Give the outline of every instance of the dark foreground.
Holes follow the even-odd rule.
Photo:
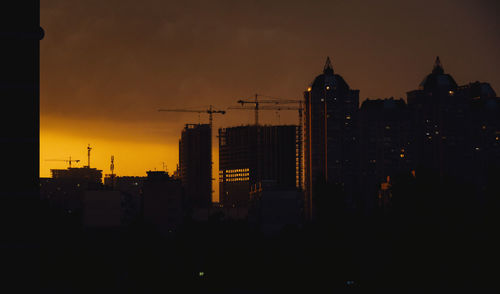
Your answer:
[[[356,221],[352,218],[336,219],[329,223],[308,224],[300,228],[291,227],[272,237],[264,236],[242,222],[221,220],[216,217],[205,223],[188,222],[169,236],[161,236],[151,229],[139,224],[120,230],[83,230],[69,219],[62,219],[38,207],[37,223],[27,223],[16,226],[27,230],[22,232],[4,229],[1,250],[3,272],[1,288],[34,293],[152,293],[160,292],[185,293],[282,293],[300,290],[309,293],[391,290],[395,292],[414,289],[469,289],[480,292],[495,288],[496,270],[498,263],[498,243],[493,237],[499,232],[486,217],[467,223],[457,224],[434,223],[432,217],[422,217],[416,223],[401,216],[396,221],[395,217],[373,218]],[[9,227],[4,217],[3,227]]]

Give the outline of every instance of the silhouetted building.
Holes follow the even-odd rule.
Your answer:
[[[475,181],[477,185],[486,175],[487,165],[499,166],[499,153],[498,136],[500,129],[500,117],[499,100],[489,84],[477,82],[459,87],[452,77],[445,73],[438,56],[432,73],[428,75],[420,85],[420,89],[408,92],[408,105],[412,114],[413,145],[411,151],[415,156],[416,167],[435,171],[441,176],[450,176]]]
[[[80,168],[56,169],[51,169],[52,177],[54,179],[58,179],[65,180],[63,179],[79,180],[89,185],[89,188],[101,188],[99,187],[102,183],[102,171],[95,168],[84,167]]]
[[[128,176],[121,176],[119,177],[115,175],[113,178],[114,186],[111,188],[110,184],[111,180],[111,177],[105,177],[105,186],[115,191],[121,192],[122,196],[122,225],[128,225],[141,220],[143,188],[144,183],[147,179],[147,177]]]
[[[302,222],[301,215],[303,193],[298,189],[291,188],[287,189],[276,187],[275,183],[271,181],[266,181],[255,184],[251,188],[250,195],[249,222],[256,224],[260,231],[266,234],[276,234],[288,227],[292,227],[296,228]]]
[[[40,1],[33,0],[31,1],[3,1],[0,7],[0,64],[0,98],[2,102],[0,117],[1,130],[0,135],[0,150],[3,155],[2,164],[3,170],[8,171],[2,176],[0,197],[5,200],[5,196],[16,201],[31,199],[38,199],[39,177],[39,118],[39,67],[40,61],[39,44],[45,33],[40,26]]]
[[[163,234],[167,234],[174,231],[183,220],[183,213],[182,186],[180,181],[175,180],[163,171],[147,171],[147,179],[144,183],[143,188],[143,212],[144,222],[149,225],[150,225]]]
[[[211,206],[212,198],[211,151],[212,140],[211,139],[211,130],[209,124],[187,124],[182,132],[181,138],[179,142],[179,160],[180,176],[186,199],[191,210],[203,209],[207,209]]]
[[[435,170],[441,175],[448,174],[464,174],[464,163],[472,153],[467,149],[466,120],[469,104],[466,97],[457,92],[457,84],[451,75],[445,73],[438,56],[433,70],[421,83],[418,90],[408,92],[407,102],[411,112],[411,118],[413,133],[413,140],[410,152],[414,154],[416,167]]]
[[[392,98],[388,99],[378,99],[374,100],[368,99],[362,103],[359,113],[359,126],[360,130],[359,137],[360,150],[359,199],[357,199],[357,207],[369,214],[376,206],[376,196],[380,188],[381,183],[388,177],[404,171],[408,171],[411,167],[411,156],[408,152],[411,138],[409,114],[407,106],[403,99],[395,100]]]
[[[83,196],[86,191],[103,189],[101,180],[102,176],[102,171],[94,168],[82,167],[84,168],[53,169],[51,170],[52,178],[43,178],[40,184],[40,197],[48,201],[50,205],[65,214],[69,214],[81,216],[83,199]]]
[[[276,187],[283,189],[297,188],[298,174],[298,161],[300,157],[298,153],[298,126],[243,126],[219,129],[219,167],[220,201],[225,211],[234,210],[236,215],[244,218],[248,209],[250,187],[262,181],[272,181]]]
[[[305,102],[305,131],[304,135],[305,151],[305,167],[306,207],[307,215],[311,218],[314,214],[314,200],[317,187],[325,183],[340,186],[347,197],[347,206],[354,199],[358,170],[358,120],[359,90],[352,90],[342,77],[334,72],[329,58],[327,58],[323,73],[315,78],[312,84],[304,94]],[[341,197],[339,196],[331,195],[327,197]]]
[[[497,97],[495,92],[488,83],[475,82],[464,86],[459,87],[458,91],[470,101],[470,106],[467,117],[465,131],[468,143],[465,148],[469,157],[468,165],[464,171],[467,178],[471,180],[476,186],[479,193],[483,193],[487,184],[488,178],[500,171],[500,98]]]

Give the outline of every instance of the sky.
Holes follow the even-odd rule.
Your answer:
[[[41,0],[41,24],[46,34],[41,43],[41,95],[40,165],[42,177],[49,177],[51,168],[65,168],[67,163],[51,159],[81,159],[78,166],[87,165],[87,145],[91,144],[91,165],[109,173],[110,157],[115,156],[115,174],[145,176],[145,170],[163,170],[164,165],[171,174],[178,162],[178,142],[184,123],[209,122],[206,114],[157,112],[159,108],[205,109],[211,104],[220,109],[237,105],[237,100],[259,94],[282,98],[301,98],[303,92],[322,70],[326,57],[330,56],[335,72],[342,75],[351,88],[360,90],[360,99],[372,98],[405,97],[406,92],[417,88],[422,79],[431,71],[435,57],[439,55],[446,72],[451,74],[460,85],[475,81],[489,82],[500,95],[500,4],[494,0],[463,1],[459,0],[407,1],[394,0],[364,1],[222,0],[203,1],[127,0]],[[215,116],[215,128],[253,123],[253,111],[231,110],[224,115]],[[269,124],[293,124],[298,122],[296,111],[266,112],[261,114],[261,122]],[[216,141],[214,137],[214,178],[218,170]]]

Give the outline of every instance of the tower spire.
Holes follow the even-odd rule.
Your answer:
[[[333,74],[333,69],[330,58],[329,57],[328,55],[324,66],[324,71],[322,71],[326,74],[327,73]]]
[[[444,73],[444,70],[441,63],[439,56],[437,56],[435,62],[433,70],[433,73],[442,74]]]

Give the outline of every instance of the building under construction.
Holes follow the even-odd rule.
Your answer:
[[[301,150],[302,146],[301,127],[293,125],[286,125],[282,126],[243,126],[219,129],[219,168],[220,202],[224,208],[233,208],[245,211],[248,207],[250,188],[263,182],[270,183],[275,187],[285,190],[290,189],[300,189],[302,185],[302,165]]]
[[[211,206],[212,196],[211,151],[212,140],[211,139],[211,128],[209,124],[187,124],[182,132],[181,138],[179,142],[179,152],[180,176],[187,201],[189,206],[194,209],[207,209]]]

